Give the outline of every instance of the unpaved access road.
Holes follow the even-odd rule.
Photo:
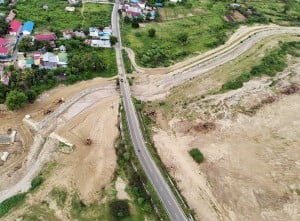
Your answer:
[[[246,36],[243,36],[240,41],[236,42],[231,39],[228,41],[231,43],[226,43],[227,47],[221,46],[217,52],[217,49],[199,56],[197,61],[192,64],[189,64],[175,70],[171,68],[168,74],[151,75],[151,71],[147,76],[143,76],[138,80],[136,85],[133,88],[133,94],[143,100],[152,100],[164,98],[172,87],[179,85],[190,79],[207,72],[218,66],[226,63],[236,58],[248,50],[260,41],[265,38],[276,35],[300,35],[300,27],[289,27],[271,26],[271,27],[260,29],[253,29],[255,31],[247,32]]]

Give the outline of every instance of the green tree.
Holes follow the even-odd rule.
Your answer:
[[[130,23],[131,21],[131,19],[126,15],[123,20],[124,20],[125,23]]]
[[[9,26],[10,25],[6,22],[4,17],[3,17],[1,18],[0,19],[0,35],[3,35],[7,34]]]
[[[177,37],[178,41],[183,45],[187,44],[188,40],[188,34],[186,33],[180,33]]]
[[[112,202],[109,205],[111,215],[117,219],[118,220],[120,220],[126,217],[130,216],[130,211],[128,202],[125,200],[116,200]]]
[[[149,38],[150,37],[155,37],[156,31],[154,28],[150,28],[148,31]]]
[[[117,37],[115,36],[110,36],[110,43],[112,46],[116,44],[118,41]]]
[[[27,103],[27,99],[26,95],[22,92],[18,91],[10,91],[7,96],[6,99],[6,105],[9,110],[15,110],[21,108]]]
[[[139,28],[139,24],[137,20],[135,19],[133,20],[132,21],[132,28]]]

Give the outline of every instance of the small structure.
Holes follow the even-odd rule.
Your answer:
[[[0,145],[6,145],[11,144],[11,138],[8,136],[0,135]]]
[[[55,34],[53,33],[49,33],[47,34],[36,34],[35,36],[35,40],[40,41],[55,41],[57,38]]]
[[[32,21],[29,21],[25,22],[21,30],[21,33],[25,36],[27,36],[31,34],[33,30],[34,24]]]
[[[49,10],[49,6],[47,5],[43,5],[43,9],[45,10]]]
[[[13,21],[16,15],[17,14],[13,12],[15,11],[11,10],[5,20],[7,21],[5,22],[9,22]]]
[[[33,58],[29,58],[27,59],[26,60],[26,68],[31,68],[34,63],[34,59]]]
[[[92,140],[89,138],[87,138],[85,142],[86,145],[91,145],[92,144]]]
[[[6,161],[9,155],[9,152],[3,152],[1,156],[1,160],[4,161]]]
[[[9,34],[14,36],[18,35],[18,34],[20,31],[22,26],[22,22],[17,20],[14,20],[10,22]]]
[[[76,37],[81,38],[86,38],[86,36],[84,32],[82,31],[75,31],[74,33]]]
[[[63,38],[66,39],[70,39],[75,36],[75,33],[71,30],[67,30],[63,31]]]
[[[99,35],[99,29],[94,27],[90,27],[89,30],[89,35],[92,37],[98,37]]]
[[[69,4],[74,5],[74,4],[78,4],[79,2],[79,0],[68,0]]]
[[[40,65],[41,54],[38,52],[34,52],[33,58],[34,60],[34,64],[36,65]]]
[[[65,6],[65,11],[70,12],[74,12],[75,11],[75,7],[71,7],[67,6],[66,8]]]
[[[61,52],[65,52],[66,51],[66,47],[63,45],[62,44],[59,48],[59,49]]]
[[[107,48],[111,47],[110,41],[107,41],[98,39],[95,39],[91,40],[91,46],[94,47],[100,47]]]

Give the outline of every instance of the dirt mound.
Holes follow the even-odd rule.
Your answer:
[[[280,93],[287,95],[290,95],[295,93],[299,91],[300,87],[299,85],[295,83],[290,83],[292,84],[286,85],[280,88]]]
[[[211,131],[216,129],[216,124],[213,122],[201,122],[197,124],[192,127],[193,130],[197,132],[206,133],[207,133]]]

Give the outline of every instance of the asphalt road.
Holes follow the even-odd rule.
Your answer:
[[[118,36],[119,43],[116,44],[116,55],[119,74],[121,79],[124,79],[120,83],[121,94],[123,98],[124,107],[131,137],[135,151],[138,157],[139,161],[152,185],[166,209],[169,216],[172,221],[184,221],[188,220],[184,213],[171,189],[154,162],[145,144],[135,109],[131,99],[130,87],[126,79],[126,75],[122,57],[122,51],[121,38],[118,19],[118,11],[119,1],[116,1],[113,11],[112,16],[112,26],[114,35]]]

